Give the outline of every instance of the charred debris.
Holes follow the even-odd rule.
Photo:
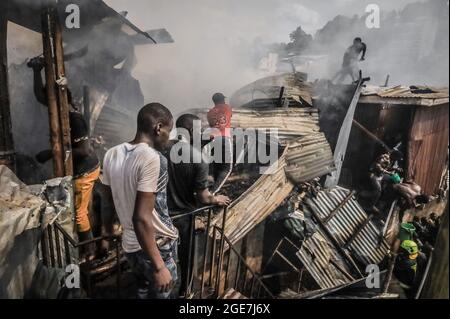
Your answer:
[[[187,284],[190,298],[398,298],[404,296],[392,274],[391,253],[398,231],[398,204],[388,196],[380,198],[377,215],[357,195],[368,186],[367,176],[373,162],[381,154],[397,147],[404,155],[399,163],[408,178],[414,179],[434,199],[420,210],[420,217],[446,214],[440,232],[448,231],[448,210],[444,209],[448,194],[448,88],[410,86],[376,87],[361,76],[357,84],[335,85],[328,81],[308,82],[306,73],[294,72],[264,78],[242,88],[233,95],[231,104],[235,107],[232,126],[236,128],[278,129],[279,158],[273,167],[272,174],[261,175],[257,164],[237,164],[223,189],[234,201],[228,209],[204,208],[192,214],[192,234],[191,259]],[[165,30],[142,31],[101,1],[79,1],[80,8],[88,13],[89,20],[81,30],[70,32],[61,30],[59,22],[64,1],[58,2],[61,7],[48,6],[43,2],[34,6],[24,6],[22,1],[10,1],[1,4],[0,17],[0,209],[0,296],[5,297],[127,297],[134,284],[120,246],[120,230],[106,238],[99,235],[89,243],[78,241],[73,228],[73,191],[70,186],[71,166],[70,128],[68,123],[67,90],[60,80],[67,78],[73,88],[74,97],[87,120],[99,157],[109,147],[127,138],[132,130],[128,124],[144,101],[138,82],[131,76],[135,45],[173,41]],[[49,66],[46,70],[47,83],[55,83],[46,91],[50,101],[48,114],[32,112],[43,131],[32,138],[20,132],[27,120],[21,107],[35,107],[31,93],[18,104],[10,102],[10,96],[32,86],[23,81],[26,65],[14,65],[8,70],[6,39],[8,21],[42,34],[43,55]],[[414,297],[428,294],[437,277],[428,270],[448,259],[448,238],[423,238],[440,248],[447,243],[447,255],[428,253],[428,265]],[[82,288],[77,296],[68,296],[59,283],[68,264],[81,265]],[[104,258],[90,262],[81,261],[77,251],[85,244],[111,242],[109,251]],[[33,159],[36,148],[48,143],[48,131],[53,154],[53,168],[38,166]],[[102,198],[101,185],[97,185],[92,214],[99,230],[107,208]],[[379,285],[367,288],[368,267],[376,265]],[[121,50],[115,50],[114,41],[108,40],[105,30],[117,28]],[[206,109],[191,110],[205,119]],[[21,256],[12,258],[12,251],[22,251]],[[134,32],[121,33],[124,27]],[[8,71],[13,79],[8,85]],[[28,186],[20,180],[39,186]]]

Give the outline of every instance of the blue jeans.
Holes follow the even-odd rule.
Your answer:
[[[137,277],[138,292],[136,297],[139,299],[171,299],[172,291],[165,293],[160,293],[157,289],[154,283],[154,275],[155,269],[147,254],[141,250],[134,253],[127,253],[126,256],[133,272]],[[173,241],[159,248],[163,260],[173,279],[173,288],[178,280],[177,271],[177,242]]]

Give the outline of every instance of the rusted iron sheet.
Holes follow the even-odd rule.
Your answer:
[[[408,98],[431,99],[447,99],[448,102],[449,95],[449,91],[447,87],[413,86],[415,87],[407,86],[403,86],[387,87],[389,88],[382,87],[368,86],[362,91],[362,95],[365,96],[376,95],[383,98]],[[424,93],[429,92],[431,93]]]
[[[409,140],[408,155],[408,177],[412,179],[421,186],[423,191],[427,194],[432,195],[438,192],[441,180],[442,174],[446,168],[446,163],[448,151],[449,137],[449,124],[448,120],[449,112],[449,104],[433,108],[421,107],[416,110]]]
[[[235,107],[247,106],[248,107],[271,107],[283,105],[312,106],[312,96],[313,89],[311,83],[306,82],[306,75],[302,73],[287,73],[279,75],[267,77],[256,81],[242,88],[235,93],[231,99],[232,103]]]
[[[293,140],[289,142],[288,151],[286,157],[287,166],[285,171],[290,180],[296,183],[300,183],[309,181],[315,178],[329,174],[335,169],[334,164],[333,155],[330,146],[323,133],[317,133]]]

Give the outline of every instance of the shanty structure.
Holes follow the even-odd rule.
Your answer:
[[[71,159],[70,130],[68,119],[69,107],[67,93],[69,89],[74,103],[89,124],[91,135],[99,137],[105,148],[130,137],[134,128],[135,116],[139,107],[143,105],[143,95],[138,82],[131,74],[135,61],[134,46],[145,44],[168,43],[173,41],[169,33],[164,29],[152,30],[144,32],[126,19],[126,12],[118,13],[102,1],[66,0],[8,0],[1,3],[1,19],[0,40],[1,46],[0,104],[1,124],[0,161],[13,167],[14,154],[19,153],[31,162],[37,153],[50,147],[53,151],[53,176],[61,176],[72,175]],[[8,23],[16,25],[11,28],[26,39],[32,38],[31,44],[38,48],[42,45],[46,68],[45,78],[48,109],[38,103],[33,94],[32,85],[33,79],[25,63],[12,65],[9,71],[13,76],[8,78],[7,47]],[[70,13],[69,6],[79,9],[80,27],[70,27],[65,23]],[[48,128],[44,125],[25,125],[30,118],[39,123],[48,122]],[[36,39],[34,31],[42,35],[42,40]],[[49,138],[46,130],[50,130],[50,143],[42,141]],[[33,139],[27,138],[32,133]],[[44,173],[46,178],[52,177]]]
[[[285,148],[283,153],[277,162],[269,169],[272,173],[261,176],[257,181],[232,203],[228,210],[226,236],[235,244],[270,215],[285,199],[291,192],[295,185],[306,182],[331,173],[334,169],[333,154],[324,134],[320,132],[318,110],[312,106],[312,85],[306,81],[306,75],[302,73],[287,73],[261,79],[254,82],[237,91],[231,99],[235,103],[244,104],[233,104],[232,128],[243,129],[254,129],[268,132],[272,129],[276,129],[278,134],[278,143]],[[195,109],[189,111],[198,115],[202,120],[204,127],[208,126],[206,119],[207,109]],[[220,223],[222,217],[220,213],[215,219],[214,223]]]
[[[0,2],[0,235],[0,298],[56,298],[68,265],[80,263],[78,253],[79,243],[75,234],[71,143],[70,132],[68,90],[84,100],[84,114],[93,131],[97,123],[102,123],[104,130],[108,122],[108,116],[103,116],[107,99],[114,91],[99,87],[100,78],[91,78],[92,73],[108,76],[96,69],[87,70],[93,63],[100,67],[104,65],[93,59],[100,49],[91,41],[94,34],[96,41],[104,35],[99,29],[114,26],[120,30],[124,25],[133,30],[135,34],[119,37],[129,41],[132,49],[134,44],[159,43],[158,39],[170,43],[170,35],[164,30],[141,31],[123,16],[99,0],[29,0],[9,0]],[[7,40],[9,22],[20,26],[25,38],[29,29],[43,36],[36,47],[43,47],[42,55],[45,62],[45,73],[47,108],[37,104],[36,98],[29,92],[21,91],[16,84],[33,83],[33,77],[23,78],[11,84],[8,72],[20,70],[30,75],[26,62],[20,65],[13,65],[9,70]],[[15,133],[34,127],[26,121],[48,122],[48,131],[30,131],[28,136],[23,133],[19,142],[27,145],[42,141],[35,136],[44,136],[43,146],[51,146],[53,157],[53,172],[47,181],[40,179],[39,184],[32,187],[24,185],[12,170],[21,170],[15,159],[19,156],[14,146]],[[77,5],[80,10],[81,26],[73,29],[67,28],[64,22],[67,15],[66,9],[67,5]],[[74,68],[76,72],[69,72],[66,61],[74,62],[78,59],[86,59],[85,68]],[[34,117],[32,111],[29,115],[25,108],[32,110],[41,107],[45,112],[44,118]],[[116,106],[108,115],[113,118],[117,113],[129,115],[130,111]],[[16,101],[10,98],[11,91],[22,97],[29,93],[28,100]],[[90,78],[94,89],[90,93],[80,79]],[[73,43],[87,43],[86,47],[76,48]],[[120,257],[119,241],[116,241],[116,256]],[[116,43],[118,33],[114,33],[114,42],[110,38],[108,43]],[[36,153],[30,152],[27,156],[32,159]],[[13,119],[14,111],[16,116],[15,126]],[[123,126],[123,122],[119,122],[116,127]]]
[[[363,181],[374,158],[381,153],[393,149],[396,145],[403,154],[406,164],[406,177],[412,179],[421,186],[425,193],[431,195],[438,194],[444,175],[448,168],[449,124],[448,120],[449,112],[449,95],[448,88],[441,88],[417,86],[376,87],[368,86],[363,89],[356,111],[354,124],[349,142],[349,147],[344,164],[346,171],[341,181],[347,186],[355,186]]]
[[[307,82],[307,74],[300,72],[290,72],[260,79],[236,91],[231,98],[232,105],[237,106],[241,106],[245,108],[265,108],[288,107],[312,107],[313,103],[312,99],[313,91],[313,87],[311,83]]]
[[[313,280],[317,287],[301,294],[294,294],[290,297],[283,291],[281,296],[286,298],[307,298],[331,289],[341,288],[361,280],[367,276],[366,267],[370,265],[380,265],[386,257],[389,251],[389,245],[380,233],[371,216],[367,214],[355,199],[355,193],[342,187],[337,187],[330,189],[321,189],[317,192],[309,194],[301,200],[301,211],[297,214],[303,222],[313,223],[316,227],[304,233],[303,240],[291,244],[297,250],[296,255],[301,264],[297,266],[300,272],[306,271]],[[282,260],[286,263],[290,260],[279,248],[280,244],[276,248],[276,254],[283,256]],[[305,286],[304,281],[306,276],[302,276],[300,280],[300,286]]]

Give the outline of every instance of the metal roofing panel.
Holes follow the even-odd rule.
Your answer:
[[[330,145],[328,143],[324,134],[322,133],[317,133],[289,141],[287,154],[286,155],[286,163],[287,161],[286,173],[291,180],[296,183],[302,183],[330,173],[334,170],[334,160]]]
[[[323,221],[329,220],[325,223],[327,228],[341,246],[347,248],[352,255],[365,265],[372,264],[377,264],[381,262],[389,250],[389,245],[384,239],[380,239],[380,232],[372,221],[367,221],[368,216],[358,203],[349,190],[339,187],[328,190],[324,190],[319,192],[316,197],[307,199],[307,203],[310,208],[314,210]],[[331,213],[335,215],[330,217]]]
[[[413,99],[434,100],[443,99],[448,101],[449,95],[449,91],[448,87],[444,87],[440,88],[436,87],[418,86],[402,86],[388,87],[366,86],[362,91],[362,96],[372,96],[374,95],[383,98]]]
[[[240,89],[232,96],[231,100],[234,106],[241,106],[248,105],[250,101],[254,101],[260,99],[279,99],[281,91],[281,88],[284,88],[284,93],[281,100],[288,99],[293,100],[298,102],[304,106],[306,106],[302,104],[306,104],[310,106],[313,104],[312,99],[313,89],[311,83],[306,82],[306,75],[300,72],[294,73],[290,72],[290,73],[281,74],[260,79]]]
[[[300,259],[302,263],[316,282],[321,288],[330,288],[342,285],[343,284],[351,282],[350,278],[344,275],[333,263],[339,263],[340,267],[348,271],[345,267],[345,265],[340,262],[341,258],[335,250],[329,243],[321,232],[319,231],[303,241],[301,249],[297,253],[298,258]]]

